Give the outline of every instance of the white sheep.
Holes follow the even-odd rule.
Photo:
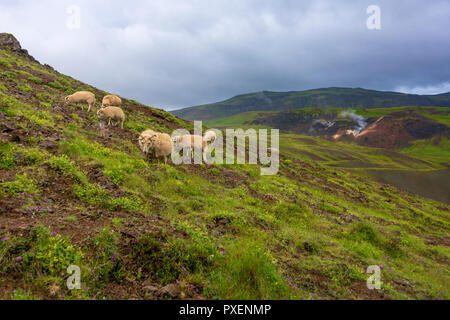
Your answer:
[[[142,132],[138,138],[138,141],[140,149],[145,153],[148,154],[150,150],[147,149],[150,147],[149,142],[151,137],[157,134],[158,133],[150,129],[146,130],[147,131]]]
[[[168,134],[156,132],[153,134],[146,134],[142,133],[140,137],[139,136],[141,149],[147,156],[152,151],[154,152],[154,156],[159,160],[160,157],[164,157],[165,164],[167,164],[167,157],[172,153],[173,149],[173,142],[171,138]]]
[[[67,106],[70,103],[79,103],[81,102],[88,103],[89,107],[88,108],[88,113],[91,109],[91,107],[95,105],[96,99],[94,94],[90,92],[86,91],[80,91],[65,97],[65,102]],[[81,105],[82,109],[83,111],[83,105],[82,107]]]
[[[122,104],[122,100],[116,95],[108,95],[104,97],[102,101],[102,108],[112,106],[121,106]]]
[[[206,132],[205,133],[203,139],[204,141],[214,143],[215,139],[216,141],[217,136],[215,131],[211,130],[210,130]]]
[[[193,153],[195,149],[198,152],[202,152],[203,157],[204,161],[206,156],[205,152],[208,146],[206,141],[201,136],[188,134],[189,135],[183,135],[175,137],[172,140],[177,147],[177,148],[184,149],[189,149],[191,154],[191,159],[192,159],[194,155]]]
[[[104,107],[106,108],[102,108],[97,111],[97,116],[100,120],[107,119],[108,121],[108,126],[111,125],[111,120],[119,122],[121,122],[121,127],[123,130],[123,126],[125,119],[125,115],[122,109],[117,107]]]

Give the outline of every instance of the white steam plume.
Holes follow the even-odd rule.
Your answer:
[[[357,115],[355,112],[355,110],[346,110],[342,112],[341,112],[339,116],[342,118],[349,118],[357,122],[357,126],[355,129],[355,134],[359,134],[367,125],[367,123],[366,118],[362,117],[361,115]]]

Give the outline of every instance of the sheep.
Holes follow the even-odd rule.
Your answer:
[[[149,141],[151,137],[157,134],[158,133],[150,129],[147,130],[141,133],[137,140],[138,140],[139,146],[142,151],[147,154],[148,154],[150,150],[147,149],[150,147],[149,142],[151,141]]]
[[[188,134],[190,135],[184,135],[173,138],[174,143],[179,144],[180,144],[184,147],[188,147],[192,148],[193,147],[197,149],[206,149],[207,145],[206,141],[204,141],[202,137],[197,135],[192,135]]]
[[[104,97],[102,101],[102,108],[112,106],[121,106],[122,104],[122,100],[116,95],[108,95]]]
[[[150,135],[152,136],[156,134],[157,132],[151,129],[147,129],[147,130],[141,133],[141,136]]]
[[[171,154],[173,150],[173,142],[171,138],[168,134],[156,132],[153,134],[143,134],[149,131],[148,129],[147,131],[142,133],[140,137],[140,145],[141,149],[144,153],[148,155],[152,151],[154,152],[154,156],[159,160],[160,157],[164,157],[165,164],[167,164],[167,156]]]
[[[192,158],[194,149],[198,151],[202,151],[204,161],[206,156],[205,152],[208,146],[206,141],[200,136],[187,134],[189,135],[183,135],[175,137],[172,139],[173,143],[181,148],[189,148],[191,152],[191,160]]]
[[[90,92],[86,91],[80,91],[65,97],[65,102],[67,106],[70,103],[75,103],[84,102],[88,103],[89,107],[88,108],[88,113],[91,109],[91,107],[95,105],[96,99],[94,94]],[[82,105],[82,109],[83,111],[83,107]]]
[[[168,134],[162,133],[157,133],[157,135],[154,135],[151,139],[151,140],[155,155],[155,157],[159,159],[160,156],[164,157],[165,164],[167,164],[167,156],[172,154],[173,148],[173,143],[170,136]]]
[[[203,140],[207,142],[210,141],[212,143],[214,143],[217,137],[216,132],[211,130],[210,130],[206,132],[205,133],[203,139]]]
[[[100,120],[104,119],[108,119],[108,127],[111,123],[111,120],[117,121],[117,122],[121,121],[121,127],[123,130],[123,126],[125,119],[125,115],[122,109],[117,107],[106,107],[99,109],[97,112],[97,116]]]

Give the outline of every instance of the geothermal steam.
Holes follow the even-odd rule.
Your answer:
[[[339,116],[342,118],[349,118],[357,122],[357,126],[355,129],[354,134],[355,136],[359,134],[367,125],[367,122],[365,118],[355,113],[355,110],[346,110],[342,112],[341,112]]]

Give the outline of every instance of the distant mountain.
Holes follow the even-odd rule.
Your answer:
[[[280,92],[272,92],[268,91],[239,95],[227,100],[220,102],[186,108],[178,110],[172,111],[173,114],[182,118],[190,120],[208,120],[231,116],[240,113],[251,111],[281,111],[291,109],[296,109],[310,107],[327,107],[371,108],[409,106],[439,106],[450,107],[450,93],[434,95],[421,95],[379,91],[359,88],[341,88],[334,87],[330,88],[326,88],[302,91]]]

